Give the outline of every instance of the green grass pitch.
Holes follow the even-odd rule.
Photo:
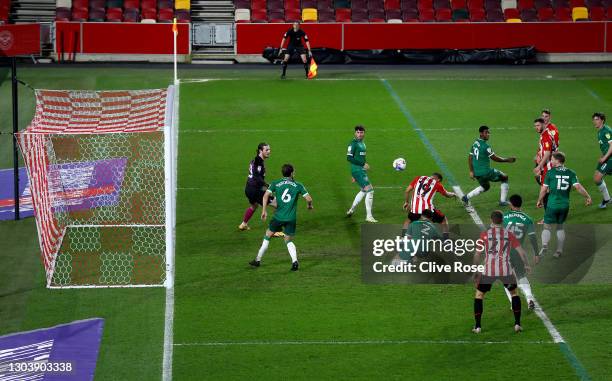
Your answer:
[[[482,335],[471,335],[473,290],[472,285],[368,285],[360,282],[359,229],[365,215],[363,203],[351,220],[343,217],[358,189],[350,180],[345,156],[355,123],[365,125],[371,179],[375,187],[374,214],[381,223],[402,223],[403,189],[413,176],[440,170],[414,128],[420,128],[465,192],[476,186],[468,177],[467,153],[481,123],[491,126],[491,146],[501,156],[517,156],[517,163],[494,165],[510,175],[510,192],[523,194],[526,212],[539,221],[543,212],[534,207],[538,191],[530,171],[538,139],[531,123],[543,107],[550,108],[561,135],[561,148],[568,156],[567,166],[574,169],[597,204],[601,198],[591,179],[599,151],[589,115],[600,110],[612,114],[612,70],[599,66],[471,67],[433,69],[422,67],[348,69],[344,67],[320,67],[319,80],[303,81],[299,65],[290,66],[287,81],[278,80],[277,66],[254,69],[186,69],[181,71],[179,155],[173,374],[175,380],[230,379],[483,379],[579,379],[579,375],[534,313],[523,310],[523,333],[515,336],[507,300],[498,284],[486,298]],[[97,380],[154,380],[162,377],[165,289],[45,290],[33,218],[15,222],[1,222],[0,289],[0,335],[94,317],[107,319],[96,374]],[[591,380],[606,380],[612,355],[612,275],[602,270],[588,285],[532,285],[536,296]],[[301,265],[299,273],[289,272],[290,260],[283,242],[274,239],[258,270],[247,266],[258,250],[266,225],[254,214],[249,232],[236,231],[247,203],[243,193],[247,167],[260,140],[271,144],[272,156],[266,163],[268,181],[280,177],[280,166],[288,161],[296,167],[296,178],[308,187],[316,209],[309,211],[300,202],[296,243]],[[20,78],[37,88],[132,89],[167,86],[173,76],[169,69],[63,67],[21,68]],[[581,197],[575,192],[568,223],[612,224],[612,211],[583,207]],[[10,83],[8,71],[0,69],[0,131],[10,132]],[[472,223],[458,202],[437,197],[436,202],[453,223]],[[500,186],[494,183],[491,190],[472,201],[483,219],[496,207]],[[32,116],[34,101],[30,89],[20,88],[20,124],[23,129]],[[0,168],[11,167],[10,139],[0,135]],[[416,123],[412,126],[381,80],[385,79]],[[394,172],[390,162],[401,156],[409,162],[406,172]],[[193,81],[205,78],[223,78],[217,81]]]

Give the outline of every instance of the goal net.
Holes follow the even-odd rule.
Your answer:
[[[109,91],[36,90],[36,113],[31,124],[17,136],[28,171],[42,258],[49,288],[82,287],[171,286],[174,246],[176,167],[177,94],[173,85],[166,89]]]

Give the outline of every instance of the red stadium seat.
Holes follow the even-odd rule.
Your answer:
[[[595,7],[595,6],[590,8],[589,13],[589,17],[591,21],[606,21],[606,16],[605,11],[603,7]]]
[[[486,17],[485,12],[483,9],[475,8],[470,11],[470,21],[475,22],[484,22],[486,21]]]
[[[433,0],[418,0],[417,5],[417,7],[420,13],[423,10],[432,10],[432,14],[433,12]]]
[[[266,10],[267,8],[267,4],[266,0],[251,0],[251,10]]]
[[[78,9],[79,10],[88,10],[89,8],[89,1],[87,0],[74,0],[72,3],[72,9],[73,11]]]
[[[389,9],[385,11],[386,20],[395,19],[402,19],[402,15],[401,10],[397,9]]]
[[[424,9],[419,11],[419,21],[424,22],[434,22],[435,20],[435,14],[433,10],[434,9]]]
[[[435,17],[436,21],[441,22],[448,22],[452,21],[452,12],[450,8],[440,8],[435,10]]]
[[[484,0],[468,0],[468,8],[469,10],[476,9],[484,9]]]
[[[456,9],[468,9],[466,0],[451,0],[451,9],[455,10]]]
[[[393,9],[396,10],[402,9],[401,8],[400,0],[385,0],[384,4],[384,8],[385,10],[389,10]]]
[[[555,11],[555,20],[558,21],[572,21],[571,12],[572,11],[568,8],[562,7],[564,8],[556,8]]]
[[[104,8],[92,8],[91,10],[90,8],[88,20],[92,22],[104,22],[106,18],[106,12]]]
[[[140,9],[140,0],[125,0],[124,3],[124,8],[125,10],[130,9]]]
[[[106,7],[106,0],[89,0],[89,6],[90,10],[93,9],[105,9]]]
[[[512,8],[508,8],[503,11],[504,15],[504,17],[506,20],[511,19],[516,19],[520,18],[520,14],[518,9]]]
[[[336,8],[335,13],[336,18],[336,22],[351,22],[351,9],[349,8]]]
[[[89,12],[88,9],[78,8],[72,10],[72,15],[71,17],[72,21],[80,21],[85,22],[83,21],[88,21],[89,16]]]
[[[534,8],[534,1],[532,0],[518,0],[518,4],[517,7],[519,11],[522,11],[524,9],[530,9]]]
[[[284,0],[284,8],[285,10],[292,9],[301,9],[300,4],[300,0]]]
[[[263,9],[253,9],[251,12],[251,21],[254,22],[267,22],[267,12],[265,8]]]
[[[400,5],[401,10],[416,10],[417,8],[417,0],[401,0]]]
[[[419,20],[418,15],[418,11],[415,9],[407,9],[402,11],[402,21],[405,22],[418,22]]]
[[[154,9],[146,8],[148,9],[142,9],[142,11],[141,13],[142,19],[155,20],[157,19],[157,11]]]
[[[538,9],[537,13],[538,17],[538,20],[544,22],[549,22],[554,21],[554,10],[549,7],[545,7],[547,8],[542,8]]]
[[[285,9],[285,20],[286,22],[290,22],[301,21],[301,11],[298,9]]]
[[[351,14],[351,18],[352,22],[368,22],[368,14],[367,10],[352,10]]]
[[[106,14],[106,20],[110,22],[119,22],[123,21],[123,10],[120,8],[108,8]]]
[[[586,7],[585,6],[584,0],[570,0],[570,8],[582,7]]]
[[[157,1],[155,0],[141,0],[141,9],[144,13],[144,10],[157,10]]]
[[[160,22],[173,22],[174,16],[174,9],[164,8],[163,9],[159,9],[158,14],[157,21]]]

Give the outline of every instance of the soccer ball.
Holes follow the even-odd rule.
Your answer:
[[[393,161],[393,168],[397,171],[403,171],[406,167],[406,162],[404,158],[398,158]]]

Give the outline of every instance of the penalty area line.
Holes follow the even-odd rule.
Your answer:
[[[381,82],[384,86],[403,114],[410,125],[417,134],[443,173],[453,185],[453,188],[458,197],[463,196],[463,192],[450,171],[441,158],[426,136],[424,132],[418,125],[416,121],[406,106],[387,80],[380,78]],[[534,311],[544,325],[553,340],[553,343],[558,344],[562,353],[580,378],[582,380],[591,380],[587,372],[571,349],[535,298],[533,297],[536,307]],[[476,210],[469,205],[464,207],[475,224],[484,230],[484,225]]]

